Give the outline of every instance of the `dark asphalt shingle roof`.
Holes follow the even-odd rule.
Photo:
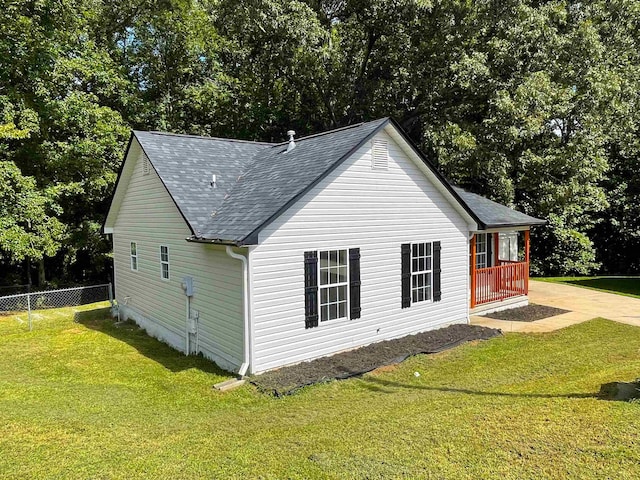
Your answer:
[[[213,211],[221,206],[226,194],[233,189],[238,178],[251,162],[257,152],[272,145],[268,144],[153,132],[134,131],[135,136],[193,232],[204,230]],[[217,188],[212,188],[210,184],[215,173]]]
[[[515,226],[523,226],[544,225],[546,221],[532,217],[528,215],[488,199],[482,196],[464,190],[458,187],[453,187],[456,192],[462,200],[474,213],[484,225],[484,228],[493,228]]]
[[[296,148],[286,154],[287,143],[273,144],[162,133],[134,131],[134,134],[197,239],[243,244],[257,242],[257,231],[282,212],[391,120],[385,118],[295,140]],[[479,222],[480,227],[536,225],[546,223],[485,198],[454,187],[452,191]],[[211,179],[216,174],[216,188],[211,188]]]
[[[327,133],[296,140],[296,148],[286,153],[287,143],[259,151],[251,164],[228,197],[210,220],[202,233],[205,238],[238,241],[243,240],[300,195],[306,191],[356,148],[369,136],[386,123],[387,118]]]

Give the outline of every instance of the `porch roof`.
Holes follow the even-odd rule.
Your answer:
[[[520,227],[526,227],[547,224],[546,220],[538,219],[488,199],[484,197],[464,190],[458,187],[453,187],[456,192],[461,199],[476,216],[482,222],[478,226],[480,230],[484,230],[496,228],[511,227],[515,228]]]

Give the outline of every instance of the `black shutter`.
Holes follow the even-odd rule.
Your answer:
[[[408,308],[411,304],[411,244],[401,244],[401,277],[402,281],[401,288],[401,292],[402,308]]]
[[[441,300],[441,241],[436,241],[438,242],[433,242],[433,301],[436,302]]]
[[[305,328],[318,327],[318,271],[317,273],[318,264],[317,251],[304,252],[305,261],[305,265],[304,269],[305,273]]]
[[[360,290],[361,286],[360,277],[360,248],[351,248],[349,251],[349,272],[350,306],[350,320],[360,318],[361,314],[361,299]]]
[[[491,267],[495,265],[495,264],[496,263],[492,262],[493,242],[493,235],[492,233],[488,233],[487,235],[486,233],[486,253],[487,251],[486,259],[486,263],[487,267]]]

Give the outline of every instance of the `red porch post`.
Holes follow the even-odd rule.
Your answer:
[[[526,268],[525,275],[525,294],[528,294],[529,274],[530,251],[530,231],[526,229],[525,234],[525,270]]]
[[[471,264],[471,308],[474,308],[476,305],[476,235],[474,234],[471,240],[471,256],[470,260]]]

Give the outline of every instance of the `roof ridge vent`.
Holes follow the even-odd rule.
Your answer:
[[[287,131],[287,133],[289,137],[289,144],[288,144],[286,152],[288,153],[296,147],[295,140],[294,142],[295,131],[291,130]]]

